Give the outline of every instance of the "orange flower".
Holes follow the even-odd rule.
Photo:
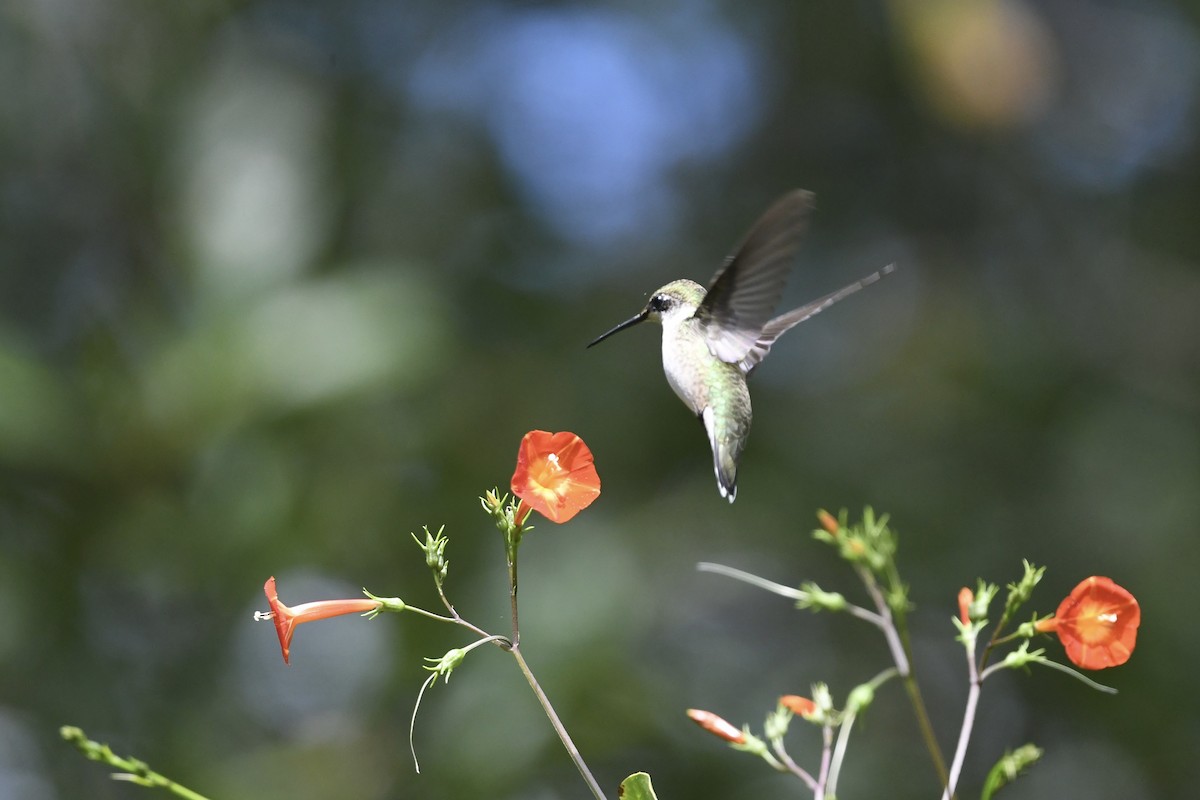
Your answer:
[[[520,444],[516,469],[512,477],[511,491],[527,505],[555,523],[566,522],[593,502],[600,492],[600,480],[593,463],[593,455],[581,438],[570,432],[551,433],[539,430],[526,433]],[[528,511],[518,512],[517,522],[522,522]]]
[[[1106,577],[1092,576],[1081,582],[1060,605],[1053,617],[1038,621],[1035,627],[1040,632],[1056,632],[1070,660],[1079,667],[1094,670],[1120,665],[1127,661],[1135,648],[1137,629],[1140,623],[1140,607],[1133,595]]]
[[[972,590],[963,586],[958,595],[958,602],[960,618],[963,625],[966,626],[970,624],[970,607],[974,600],[974,596]]]
[[[687,715],[702,728],[727,741],[736,744],[745,743],[745,732],[739,729],[721,717],[711,712],[697,709],[687,709]]]
[[[810,717],[816,710],[816,706],[814,702],[807,698],[795,695],[784,695],[779,698],[779,703],[797,715],[804,717]]]
[[[295,626],[305,622],[314,621],[347,614],[371,612],[381,607],[383,603],[368,598],[319,601],[306,603],[291,609],[279,601],[274,577],[270,577],[263,587],[271,609],[270,614],[256,615],[259,619],[269,618],[273,620],[279,639],[285,665],[289,663],[290,645]]]
[[[829,533],[835,537],[838,537],[840,532],[840,524],[837,519],[833,517],[830,513],[823,509],[820,509],[817,514],[818,519],[822,527]]]

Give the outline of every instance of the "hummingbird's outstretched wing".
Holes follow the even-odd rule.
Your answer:
[[[835,292],[772,319],[765,324],[757,340],[738,365],[744,374],[748,374],[766,357],[775,341],[785,332],[844,298],[877,281],[895,270],[895,264],[890,264],[876,272]]]
[[[695,316],[702,326],[710,352],[725,362],[736,363],[744,359],[756,345],[779,301],[792,260],[814,202],[814,194],[803,190],[794,190],[781,198],[756,222],[740,245],[716,274]]]

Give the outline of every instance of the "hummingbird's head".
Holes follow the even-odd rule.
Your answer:
[[[599,343],[613,334],[647,320],[661,323],[666,327],[673,327],[683,320],[694,315],[705,295],[705,290],[701,285],[685,278],[671,282],[654,292],[644,308],[635,316],[619,324],[595,339],[586,346],[590,347]]]
[[[651,297],[644,310],[647,319],[658,322],[666,326],[672,326],[683,320],[694,315],[705,295],[705,289],[699,284],[686,278],[672,282],[658,289]]]

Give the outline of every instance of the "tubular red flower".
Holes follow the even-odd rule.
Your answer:
[[[731,743],[740,744],[745,742],[745,732],[739,729],[721,717],[711,712],[697,709],[687,709],[687,715],[703,729]]]
[[[1069,659],[1080,668],[1096,670],[1123,664],[1129,659],[1136,645],[1136,635],[1140,620],[1140,606],[1132,594],[1106,577],[1092,576],[1081,582],[1062,602],[1053,617],[1038,621],[1036,629],[1042,632],[1055,632],[1062,643]]]
[[[594,465],[592,453],[580,437],[570,432],[549,433],[545,431],[535,430],[526,434],[520,444],[516,469],[511,480],[511,491],[526,505],[556,523],[566,522],[593,502],[600,492],[600,480]],[[529,511],[523,508],[518,514],[517,522],[522,522]]]
[[[376,610],[383,605],[378,601],[364,598],[318,601],[302,604],[294,608],[287,607],[279,600],[274,577],[270,577],[263,586],[271,610],[270,615],[278,636],[285,665],[290,663],[290,644],[296,626],[302,623],[324,619],[347,614],[360,614]]]
[[[974,600],[974,596],[972,590],[963,586],[958,595],[958,603],[960,620],[964,626],[970,625],[970,607]]]
[[[796,695],[784,695],[779,698],[779,703],[797,715],[803,717],[810,717],[816,710],[816,704],[810,699]]]

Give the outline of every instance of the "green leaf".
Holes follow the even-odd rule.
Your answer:
[[[644,772],[638,772],[627,777],[620,785],[618,796],[623,800],[656,800],[649,775]]]
[[[1032,744],[1027,744],[1007,753],[996,763],[987,776],[981,795],[981,800],[991,800],[994,793],[1012,781],[1041,757],[1044,751]]]

